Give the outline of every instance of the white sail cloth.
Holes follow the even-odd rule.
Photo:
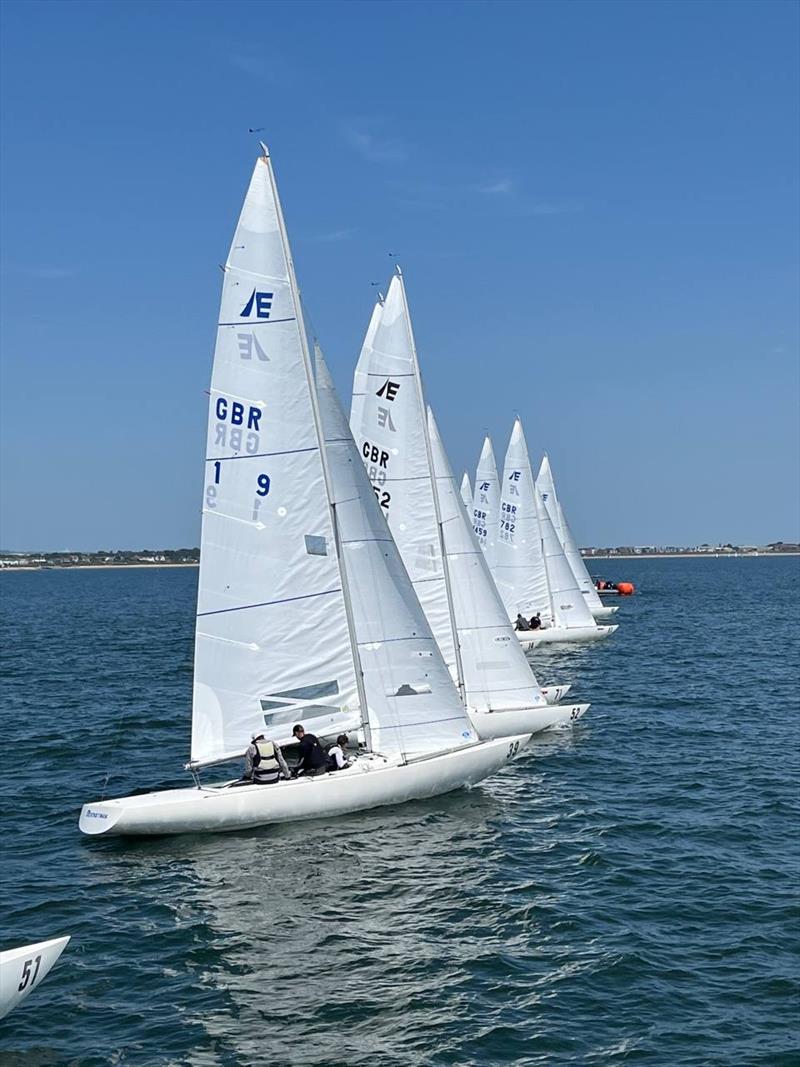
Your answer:
[[[464,505],[468,512],[471,513],[473,493],[468,474],[464,471],[462,478],[460,489],[460,494]]]
[[[497,541],[499,534],[500,508],[500,485],[491,440],[487,435],[484,441],[476,472],[471,514],[474,532],[485,555],[490,569],[493,574],[496,563]]]
[[[355,370],[350,426],[379,503],[383,510],[404,564],[446,663],[452,669],[457,659],[442,556],[426,435],[425,415],[402,276],[393,276],[384,303],[374,310]]]
[[[543,458],[536,480],[539,489],[579,588],[591,611],[603,608],[602,603],[567,521],[557,494],[549,459],[546,454]]]
[[[428,422],[435,479],[458,638],[468,707],[481,711],[518,709],[545,706],[546,702],[514,631],[489,569],[485,556],[477,542],[462,504],[456,484],[432,411],[428,407]]]
[[[514,424],[505,459],[503,471],[494,576],[510,618],[514,620],[519,612],[527,618],[538,612],[544,625],[553,625],[553,619],[536,497],[536,492],[521,420],[517,418]]]
[[[595,626],[594,620],[569,565],[541,494],[534,481],[521,421],[516,418],[505,460],[495,577],[509,615],[514,619],[519,612],[526,618],[539,612],[544,626],[566,629]]]
[[[321,353],[317,350],[316,365],[318,397],[343,564],[352,606],[355,632],[368,703],[372,749],[387,755],[416,756],[446,749],[477,740],[400,557],[346,421]]]
[[[351,646],[312,401],[298,299],[291,276],[288,249],[270,161],[265,155],[256,163],[226,263],[210,393],[195,650],[191,759],[199,765],[242,753],[254,731],[265,729],[269,737],[284,734],[294,721],[322,718],[334,725],[360,718]],[[324,641],[303,640],[300,634],[325,633]]]

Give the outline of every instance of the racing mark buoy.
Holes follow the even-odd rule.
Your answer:
[[[617,590],[620,595],[633,595],[635,590],[634,584],[630,582],[618,582],[616,585]]]

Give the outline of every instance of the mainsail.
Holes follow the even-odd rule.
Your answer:
[[[596,625],[588,605],[580,590],[555,529],[542,494],[536,485],[536,498],[548,586],[552,625],[563,628],[586,627],[592,628]]]
[[[350,426],[374,490],[437,643],[449,668],[460,678],[457,649],[447,589],[447,577],[441,551],[441,538],[431,470],[424,402],[402,276],[398,273],[393,277],[383,304],[375,307],[355,371]]]
[[[271,737],[287,736],[293,723],[301,719],[314,728],[340,728],[361,720],[350,634],[313,405],[309,363],[297,290],[270,160],[266,153],[256,163],[226,263],[210,393],[196,630],[191,760],[198,766],[242,754],[254,731],[263,730]],[[316,630],[325,640],[301,640],[297,635]]]
[[[477,543],[464,508],[432,411],[428,407],[428,421],[436,486],[463,670],[467,705],[480,711],[544,706],[546,702],[519,643],[488,567],[484,554]]]
[[[487,435],[482,448],[475,477],[475,486],[471,511],[474,532],[485,555],[490,569],[494,573],[496,562],[496,549],[499,532],[500,498],[500,485],[491,440]]]
[[[505,459],[502,481],[499,524],[494,573],[495,579],[509,615],[514,620],[519,612],[526,618],[537,612],[541,613],[542,622],[549,625],[553,623],[553,617],[537,503],[537,496],[521,421],[516,418]]]
[[[452,748],[477,739],[401,560],[340,405],[320,350],[316,351],[317,391],[341,552],[347,586],[350,592],[355,632],[369,710],[369,725],[373,749],[387,755],[414,756]]]
[[[460,490],[460,494],[464,505],[468,512],[471,512],[473,493],[468,474],[463,472]]]
[[[557,494],[548,455],[544,455],[536,481],[556,531],[581,593],[585,598],[590,610],[602,608],[602,603],[566,519]]]

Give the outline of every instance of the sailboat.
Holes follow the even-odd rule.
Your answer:
[[[473,493],[468,474],[464,471],[462,478],[460,489],[461,498],[466,509],[470,514],[472,507],[472,503]]]
[[[427,412],[402,273],[398,270],[391,282],[376,327],[374,314],[356,367],[350,423],[379,503],[386,510],[389,526],[442,654],[464,699],[472,722],[480,737],[497,737],[523,729],[533,732],[580,718],[588,705],[561,707],[549,704],[520,649],[484,557],[477,544],[433,418]]]
[[[618,611],[617,607],[603,605],[567,522],[557,494],[548,455],[544,454],[536,480],[536,485],[546,506],[556,532],[579,588],[595,619],[609,618]]]
[[[597,626],[580,591],[567,561],[544,502],[534,483],[521,420],[516,418],[505,459],[502,485],[500,519],[495,571],[497,584],[510,617],[515,619],[518,613],[527,618],[538,612],[543,626],[538,630],[518,631],[517,635],[524,647],[532,647],[545,643],[594,641],[608,637],[618,626]]]
[[[226,264],[211,386],[195,647],[190,770],[195,776],[195,787],[153,792],[84,804],[79,824],[83,833],[136,835],[233,830],[272,823],[329,816],[436,795],[480,781],[514,757],[530,734],[481,743],[472,727],[401,564],[320,359],[317,382],[270,156],[265,148],[255,166]],[[318,731],[360,722],[366,748],[348,768],[332,774],[262,785],[226,782],[205,787],[199,780],[200,769],[241,757],[254,734],[282,741],[297,721]]]
[[[65,936],[0,952],[0,1020],[7,1015],[36,988],[40,985],[57,961],[70,940],[70,936]]]
[[[489,568],[493,575],[496,562],[496,545],[499,529],[500,507],[500,484],[491,439],[487,434],[483,444],[476,471],[472,510],[473,528],[479,544],[485,555]]]

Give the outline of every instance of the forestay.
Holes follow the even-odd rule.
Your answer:
[[[475,477],[475,486],[472,505],[472,519],[474,532],[485,555],[490,569],[493,574],[496,563],[497,543],[499,532],[500,498],[500,485],[491,440],[487,435],[482,448]]]
[[[350,422],[351,429],[379,503],[382,508],[419,601],[447,665],[453,670],[457,657],[441,550],[428,447],[426,420],[409,314],[402,279],[399,273],[393,277],[383,305],[376,306],[356,367]]]
[[[591,579],[582,556],[568,524],[557,494],[548,455],[544,455],[536,481],[564,551],[580,590],[591,610],[602,608],[602,602]]]
[[[483,553],[477,542],[462,504],[453,474],[432,411],[428,408],[430,442],[442,528],[464,677],[465,693],[468,707],[481,711],[542,706],[546,703],[511,624]]]
[[[386,755],[398,754],[410,757],[448,749],[477,740],[402,562],[344,416],[321,353],[317,350],[317,391],[345,576],[351,599],[354,627],[367,698],[372,749]]]
[[[310,370],[298,298],[270,161],[266,154],[256,164],[226,264],[210,394],[196,633],[191,759],[200,765],[243,753],[254,731],[266,728],[268,737],[285,736],[297,720],[336,729],[360,720],[353,657],[312,402]],[[314,631],[325,639],[307,639]]]
[[[514,620],[519,612],[527,618],[539,611],[544,624],[551,625],[553,620],[534,482],[521,421],[516,418],[505,459],[501,489],[500,514],[494,576],[509,615]]]

